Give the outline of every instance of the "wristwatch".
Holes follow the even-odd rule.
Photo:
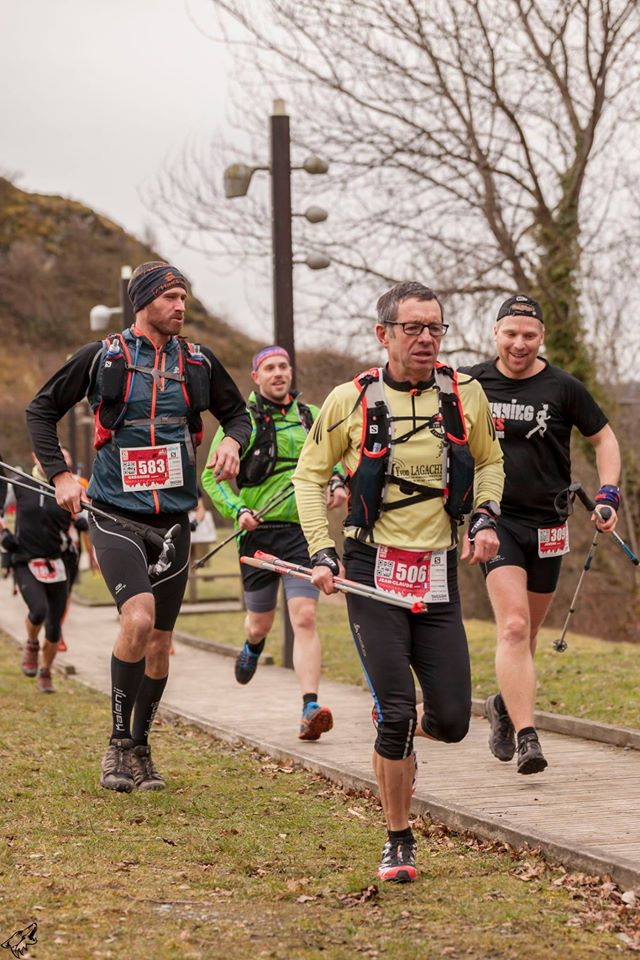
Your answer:
[[[501,515],[501,511],[500,504],[496,501],[492,500],[488,500],[479,504],[476,510],[482,509],[487,511],[492,518],[496,518]]]

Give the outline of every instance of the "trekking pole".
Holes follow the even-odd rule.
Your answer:
[[[293,493],[295,489],[291,483],[275,494],[265,503],[261,509],[253,514],[255,519],[260,519],[275,507],[286,501]],[[195,570],[201,568],[208,560],[225,546],[242,535],[249,531],[238,529],[218,544],[207,553],[192,564],[190,569]]]
[[[600,531],[596,529],[580,575],[560,637],[553,641],[553,647],[556,652],[565,652],[568,646],[565,637],[571,617],[575,611],[577,599],[586,573],[590,570],[598,542]],[[606,521],[611,516],[611,508],[607,507],[603,507],[601,511],[602,519]]]
[[[395,605],[415,613],[425,612],[427,608],[425,601],[414,601],[397,597],[393,597],[376,588],[365,585],[349,579],[334,576],[333,583],[339,591],[356,595]],[[240,561],[246,564],[278,573],[288,575],[311,582],[312,570],[304,566],[284,561],[273,555],[258,550],[254,557],[241,556]]]
[[[181,532],[180,524],[176,524],[168,530],[155,529],[145,524],[113,515],[95,506],[86,500],[81,500],[83,508],[97,516],[115,523],[127,530],[136,534],[151,545],[160,550],[160,554],[157,561],[149,566],[149,574],[157,575],[166,571],[175,556],[175,546],[173,542]],[[54,486],[4,462],[0,460],[0,467],[7,469],[30,482],[26,484],[15,479],[8,478],[7,482],[18,487],[39,493],[56,500],[56,494]]]
[[[580,483],[574,483],[568,488],[569,492],[573,492],[581,501],[587,510],[594,512],[596,507],[595,502],[591,500],[582,488]],[[640,565],[640,560],[622,538],[613,530],[610,534],[616,543],[635,566]],[[601,515],[605,518],[601,510]]]

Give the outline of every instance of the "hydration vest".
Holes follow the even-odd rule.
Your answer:
[[[94,446],[97,451],[110,441],[117,430],[126,423],[125,417],[136,373],[152,377],[156,384],[159,379],[179,381],[188,411],[187,417],[163,418],[163,424],[184,424],[190,459],[193,455],[193,445],[198,446],[202,442],[203,428],[200,413],[209,408],[211,371],[210,365],[197,344],[191,343],[180,337],[176,338],[179,344],[178,372],[162,371],[146,366],[139,366],[131,356],[130,348],[121,332],[108,336],[103,342],[101,373],[99,379],[99,401],[94,411],[95,424]],[[153,425],[154,420],[149,419],[132,421],[136,426]]]
[[[254,442],[241,462],[236,482],[239,488],[259,486],[270,477],[290,470],[297,462],[296,458],[278,456],[277,445],[277,434],[273,413],[266,408],[262,397],[256,393],[255,402],[248,404],[248,408],[254,419],[256,430]],[[298,401],[297,410],[300,424],[308,433],[313,423],[312,412],[308,406]]]
[[[444,451],[443,488],[432,487],[395,476],[393,472],[393,420],[385,397],[382,372],[381,368],[373,368],[355,377],[354,382],[359,391],[358,402],[362,403],[363,427],[359,464],[347,481],[350,489],[349,511],[344,526],[359,528],[365,535],[370,534],[381,512],[393,510],[439,497],[444,500],[444,508],[455,523],[461,523],[473,506],[474,462],[468,447],[468,439],[463,409],[458,390],[457,370],[436,362],[434,377],[439,399],[439,412],[433,423],[441,428]],[[389,484],[396,484],[407,498],[390,504],[384,503]]]

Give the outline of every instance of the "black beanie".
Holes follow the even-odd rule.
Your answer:
[[[134,271],[134,276],[129,283],[128,294],[136,313],[141,310],[168,289],[175,287],[181,287],[187,291],[186,280],[180,271],[175,267],[160,261],[155,261],[143,264]]]

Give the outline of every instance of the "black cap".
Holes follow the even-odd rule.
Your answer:
[[[543,322],[542,310],[540,304],[534,299],[519,294],[511,297],[502,303],[499,309],[497,317],[497,321],[506,316],[532,316]]]

